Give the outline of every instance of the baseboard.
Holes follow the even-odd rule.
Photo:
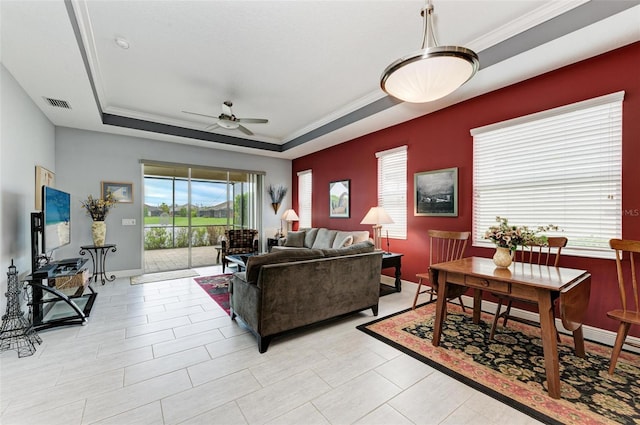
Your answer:
[[[583,334],[585,339],[613,347],[617,333],[591,326],[583,325]],[[511,311],[511,315],[520,318],[539,322],[539,316],[537,313],[512,307]],[[485,312],[493,315],[496,311],[497,305],[494,301],[483,300],[481,309]],[[564,334],[571,335],[572,333],[563,327],[561,319],[556,318],[556,327],[559,332]],[[415,293],[417,285],[416,283],[402,280],[402,283],[404,288]],[[473,306],[473,297],[466,295],[462,295],[463,303],[467,306]],[[640,349],[626,344],[623,349],[633,352],[640,353]],[[632,343],[640,345],[640,338],[628,336],[626,340]],[[384,275],[383,278],[388,278],[393,285],[394,279]]]

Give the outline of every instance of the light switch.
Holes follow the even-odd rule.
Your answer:
[[[136,219],[131,218],[129,219],[124,219],[123,217],[122,221],[122,225],[125,226],[135,226],[136,224]]]

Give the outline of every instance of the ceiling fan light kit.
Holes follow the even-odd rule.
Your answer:
[[[421,103],[433,101],[450,94],[474,76],[479,68],[479,60],[477,54],[471,50],[461,46],[438,46],[434,34],[432,17],[434,8],[430,1],[420,13],[424,18],[424,28],[423,41],[421,49],[395,61],[386,68],[381,78],[380,85],[383,91],[392,96],[406,102]]]

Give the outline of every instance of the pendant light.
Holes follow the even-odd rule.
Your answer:
[[[424,30],[423,41],[421,49],[395,61],[386,68],[381,78],[380,84],[383,91],[392,96],[406,102],[421,103],[432,101],[443,97],[453,92],[471,78],[477,71],[479,67],[479,60],[477,54],[469,49],[457,46],[438,46],[433,29],[433,14],[434,8],[430,0],[420,14],[424,17]]]

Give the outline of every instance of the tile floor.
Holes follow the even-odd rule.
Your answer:
[[[96,288],[99,293],[88,324],[39,332],[43,342],[32,357],[18,358],[15,351],[0,353],[0,423],[37,425],[104,424],[124,425],[143,424],[513,424],[533,424],[538,422],[451,378],[355,329],[356,325],[373,320],[370,310],[306,331],[274,339],[265,354],[259,354],[254,337],[230,318],[189,278],[131,286],[127,277]],[[380,298],[380,317],[409,307],[415,286],[407,283],[402,292]],[[195,269],[202,275],[220,274],[220,266]]]

